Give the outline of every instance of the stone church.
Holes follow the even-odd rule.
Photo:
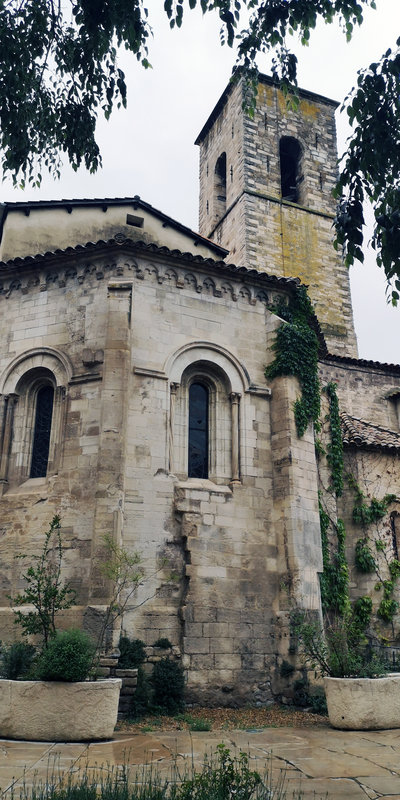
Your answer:
[[[295,375],[266,380],[265,369],[273,361],[276,330],[284,323],[273,309],[293,299],[301,282],[308,286],[316,317],[321,388],[334,381],[340,402],[345,461],[366,498],[400,495],[400,367],[358,359],[347,270],[332,246],[333,188],[337,175],[335,101],[301,89],[298,109],[291,109],[272,79],[261,74],[254,118],[243,112],[244,85],[228,85],[197,138],[200,154],[200,233],[194,232],[137,197],[3,203],[0,208],[0,640],[15,638],[10,599],[23,588],[23,567],[16,554],[38,554],[53,514],[62,517],[63,573],[76,590],[77,603],[65,616],[63,624],[90,628],[107,604],[110,590],[101,571],[105,536],[112,536],[128,553],[139,553],[145,576],[121,623],[124,631],[151,644],[161,636],[169,638],[186,671],[188,699],[227,704],[267,702],[287,691],[281,663],[295,663],[288,621],[291,606],[320,610],[320,577],[323,567],[318,501],[320,489],[329,483],[326,458],[317,458],[312,424],[299,439],[292,408],[300,390]],[[360,532],[352,516],[352,488],[346,485],[342,498],[331,500],[330,514],[342,517],[346,526],[350,593],[354,599],[371,592],[375,610],[380,601],[375,575],[361,573],[354,565],[355,542],[364,536],[384,542],[376,561],[384,579],[391,558],[398,558],[400,505],[394,498],[373,533]],[[394,640],[398,614],[381,628]],[[327,437],[323,399],[321,438]]]

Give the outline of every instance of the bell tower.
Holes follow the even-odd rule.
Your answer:
[[[357,356],[357,350],[351,303],[348,271],[332,244],[335,207],[332,191],[337,179],[337,153],[335,119],[336,101],[300,89],[298,108],[288,107],[286,99],[274,81],[267,76],[260,75],[254,117],[243,111],[245,87],[243,82],[228,85],[196,140],[200,148],[200,233],[230,250],[227,261],[283,277],[298,277],[306,284],[330,351],[339,355]]]

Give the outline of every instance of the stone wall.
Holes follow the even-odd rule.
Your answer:
[[[336,132],[334,115],[337,103],[301,90],[298,109],[289,108],[280,90],[266,76],[261,76],[254,117],[250,117],[242,108],[244,97],[242,84],[226,90],[197,140],[200,147],[200,231],[229,249],[228,261],[277,275],[298,277],[310,287],[310,295],[330,350],[339,354],[355,356],[357,352],[351,304],[348,271],[332,245],[332,229],[335,207],[332,191],[337,178]],[[282,200],[279,143],[282,136],[293,136],[300,144],[302,153],[300,162],[301,174],[298,203]],[[216,207],[214,166],[223,151],[227,157],[227,184],[225,211],[222,217],[220,204]]]
[[[373,606],[373,629],[388,642],[398,638],[400,616],[397,610],[393,617],[393,624],[381,619],[377,612],[384,594],[382,581],[391,580],[389,564],[400,555],[400,501],[395,498],[400,498],[400,474],[399,463],[400,441],[397,403],[400,384],[400,368],[396,365],[385,365],[372,362],[330,358],[320,362],[320,376],[322,389],[330,380],[336,384],[340,411],[348,415],[356,433],[349,441],[344,435],[344,483],[342,496],[336,499],[330,484],[330,470],[323,455],[319,461],[319,486],[322,491],[323,504],[333,521],[338,517],[343,520],[346,533],[346,555],[349,571],[349,591],[352,602],[363,596],[371,597]],[[394,499],[387,506],[380,519],[362,523],[355,518],[352,510],[361,503],[357,496],[358,490],[363,494],[363,504],[369,507],[373,499],[381,501],[388,495],[393,495]],[[362,539],[369,549],[377,567],[368,572],[361,571],[356,564],[356,543]],[[326,394],[322,392],[321,418],[323,425],[321,436],[325,448],[329,441],[329,412]],[[400,604],[400,588],[395,578],[394,583],[393,600]],[[365,429],[364,422],[371,427]]]
[[[112,592],[101,567],[108,555],[103,536],[109,535],[129,553],[139,552],[145,575],[124,616],[124,628],[129,636],[144,639],[147,645],[166,635],[181,652],[188,679],[188,698],[220,703],[265,702],[278,690],[279,664],[288,647],[287,609],[289,583],[305,603],[318,604],[319,547],[315,537],[318,526],[314,457],[311,433],[298,442],[291,408],[299,389],[293,378],[281,378],[268,387],[264,373],[279,320],[267,308],[291,290],[291,284],[268,283],[244,272],[153,250],[150,255],[115,245],[98,249],[88,265],[86,253],[64,254],[51,264],[52,280],[35,281],[33,271],[21,272],[20,284],[1,297],[3,434],[10,394],[15,394],[15,419],[24,430],[24,387],[47,369],[61,388],[63,414],[59,415],[58,465],[46,478],[32,479],[18,469],[24,437],[12,438],[10,452],[4,453],[3,495],[1,499],[2,639],[13,638],[7,594],[16,594],[23,586],[21,563],[13,557],[23,551],[29,558],[40,552],[44,532],[54,513],[62,515],[63,575],[76,588],[78,605],[68,613],[68,621],[95,632]],[[210,478],[202,480],[187,477],[187,395],[189,382],[197,376],[210,382]],[[36,334],[24,336],[31,317]]]

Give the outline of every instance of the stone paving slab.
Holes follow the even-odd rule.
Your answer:
[[[13,786],[16,798],[23,783],[29,789],[35,782],[70,773],[76,781],[85,769],[94,775],[100,770],[103,776],[122,768],[124,764],[130,765],[132,777],[147,765],[153,766],[166,778],[175,770],[182,774],[185,769],[200,768],[205,752],[210,756],[222,742],[234,752],[244,751],[248,754],[251,768],[263,773],[268,768],[275,782],[285,780],[287,800],[298,797],[301,790],[303,800],[377,800],[381,798],[400,800],[400,731],[384,731],[354,732],[333,730],[327,724],[326,728],[280,728],[274,729],[202,732],[172,731],[133,734],[117,733],[113,740],[105,742],[61,744],[0,740],[0,797],[9,798]]]

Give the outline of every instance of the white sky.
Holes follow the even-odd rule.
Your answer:
[[[66,165],[59,182],[44,176],[41,189],[14,190],[10,181],[3,182],[0,200],[6,201],[92,197],[123,197],[138,194],[147,202],[196,230],[198,210],[198,151],[193,142],[228,81],[235,58],[233,50],[219,45],[219,20],[210,15],[204,18],[198,10],[186,12],[182,29],[170,31],[161,0],[151,0],[150,18],[154,31],[149,57],[154,69],[145,71],[132,55],[121,53],[121,65],[128,77],[128,110],[114,113],[109,122],[101,120],[98,127],[98,140],[103,156],[103,169],[92,177],[82,169],[76,174]],[[366,10],[364,23],[348,45],[337,26],[322,26],[312,35],[310,48],[295,47],[299,60],[299,86],[341,101],[354,84],[358,69],[378,59],[387,48],[394,45],[400,29],[400,0],[377,0],[377,11]],[[381,272],[375,265],[374,252],[368,247],[365,264],[353,267],[351,277],[355,320],[360,357],[395,363],[400,363],[400,308],[394,309],[385,302],[385,285]],[[337,114],[339,153],[343,148],[348,132],[345,114]],[[269,73],[269,59],[264,56],[259,59],[259,70]]]

